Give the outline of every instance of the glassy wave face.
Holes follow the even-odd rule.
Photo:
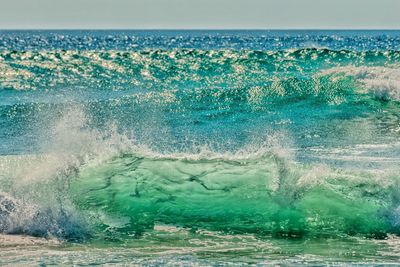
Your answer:
[[[232,258],[239,253],[241,261],[260,262],[264,259],[283,261],[305,254],[314,256],[303,261],[381,261],[394,262],[399,259],[400,206],[400,32],[395,31],[55,31],[0,31],[0,233],[19,234],[57,240],[64,243],[93,247],[93,263],[104,263],[95,249],[122,245],[136,250],[135,259],[144,254],[158,256],[139,263],[152,265],[170,261],[210,264],[209,260]],[[334,251],[329,255],[318,249],[304,250],[305,242],[320,246],[329,241]],[[162,255],[193,255],[189,258],[158,258]],[[350,255],[342,250],[355,245],[361,248]],[[19,255],[5,257],[3,263],[12,262]],[[110,263],[127,260],[121,256]],[[66,256],[59,254],[60,263]]]

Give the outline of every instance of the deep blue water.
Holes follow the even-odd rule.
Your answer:
[[[45,30],[25,31],[0,30],[0,49],[20,51],[31,50],[111,50],[133,51],[147,49],[166,49],[183,48],[198,49],[275,50],[307,48],[313,47],[318,48],[325,48],[337,50],[354,50],[358,51],[377,50],[398,50],[400,45],[400,30],[371,30],[367,31],[347,30],[240,30],[131,30],[58,30],[49,31]]]

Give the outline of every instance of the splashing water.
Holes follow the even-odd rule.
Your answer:
[[[281,262],[289,264],[332,262],[389,263],[398,261],[400,222],[399,162],[400,106],[398,32],[353,32],[286,32],[181,32],[110,32],[110,37],[102,32],[6,32],[0,39],[0,230],[1,245],[0,264],[39,262],[46,253],[45,262],[66,263],[72,258],[83,264],[99,264],[133,262],[144,265],[157,265],[183,263],[200,265]],[[16,245],[25,247],[22,254],[11,252]]]

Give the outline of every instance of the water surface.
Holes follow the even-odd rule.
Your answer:
[[[399,177],[400,143],[400,31],[0,31],[0,230],[3,234],[0,252],[0,264],[100,264],[135,263],[143,265],[162,265],[287,264],[388,264],[399,262],[400,206]]]

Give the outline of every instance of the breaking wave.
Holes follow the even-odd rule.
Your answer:
[[[389,234],[399,234],[399,205],[398,176],[395,171],[382,173],[338,170],[323,164],[306,164],[296,163],[288,137],[283,133],[265,136],[264,142],[249,144],[235,151],[215,151],[212,147],[191,145],[184,152],[178,148],[174,151],[155,151],[143,144],[138,143],[126,134],[120,133],[110,124],[106,132],[90,127],[90,119],[80,108],[64,110],[63,116],[46,131],[41,154],[18,156],[4,156],[0,158],[2,192],[0,196],[0,231],[7,233],[19,233],[73,240],[81,240],[87,238],[124,238],[142,235],[160,225],[170,225],[194,230],[201,229],[220,231],[228,233],[252,233],[262,236],[271,236],[295,238],[304,237],[323,237],[337,235],[351,235],[381,238]]]

